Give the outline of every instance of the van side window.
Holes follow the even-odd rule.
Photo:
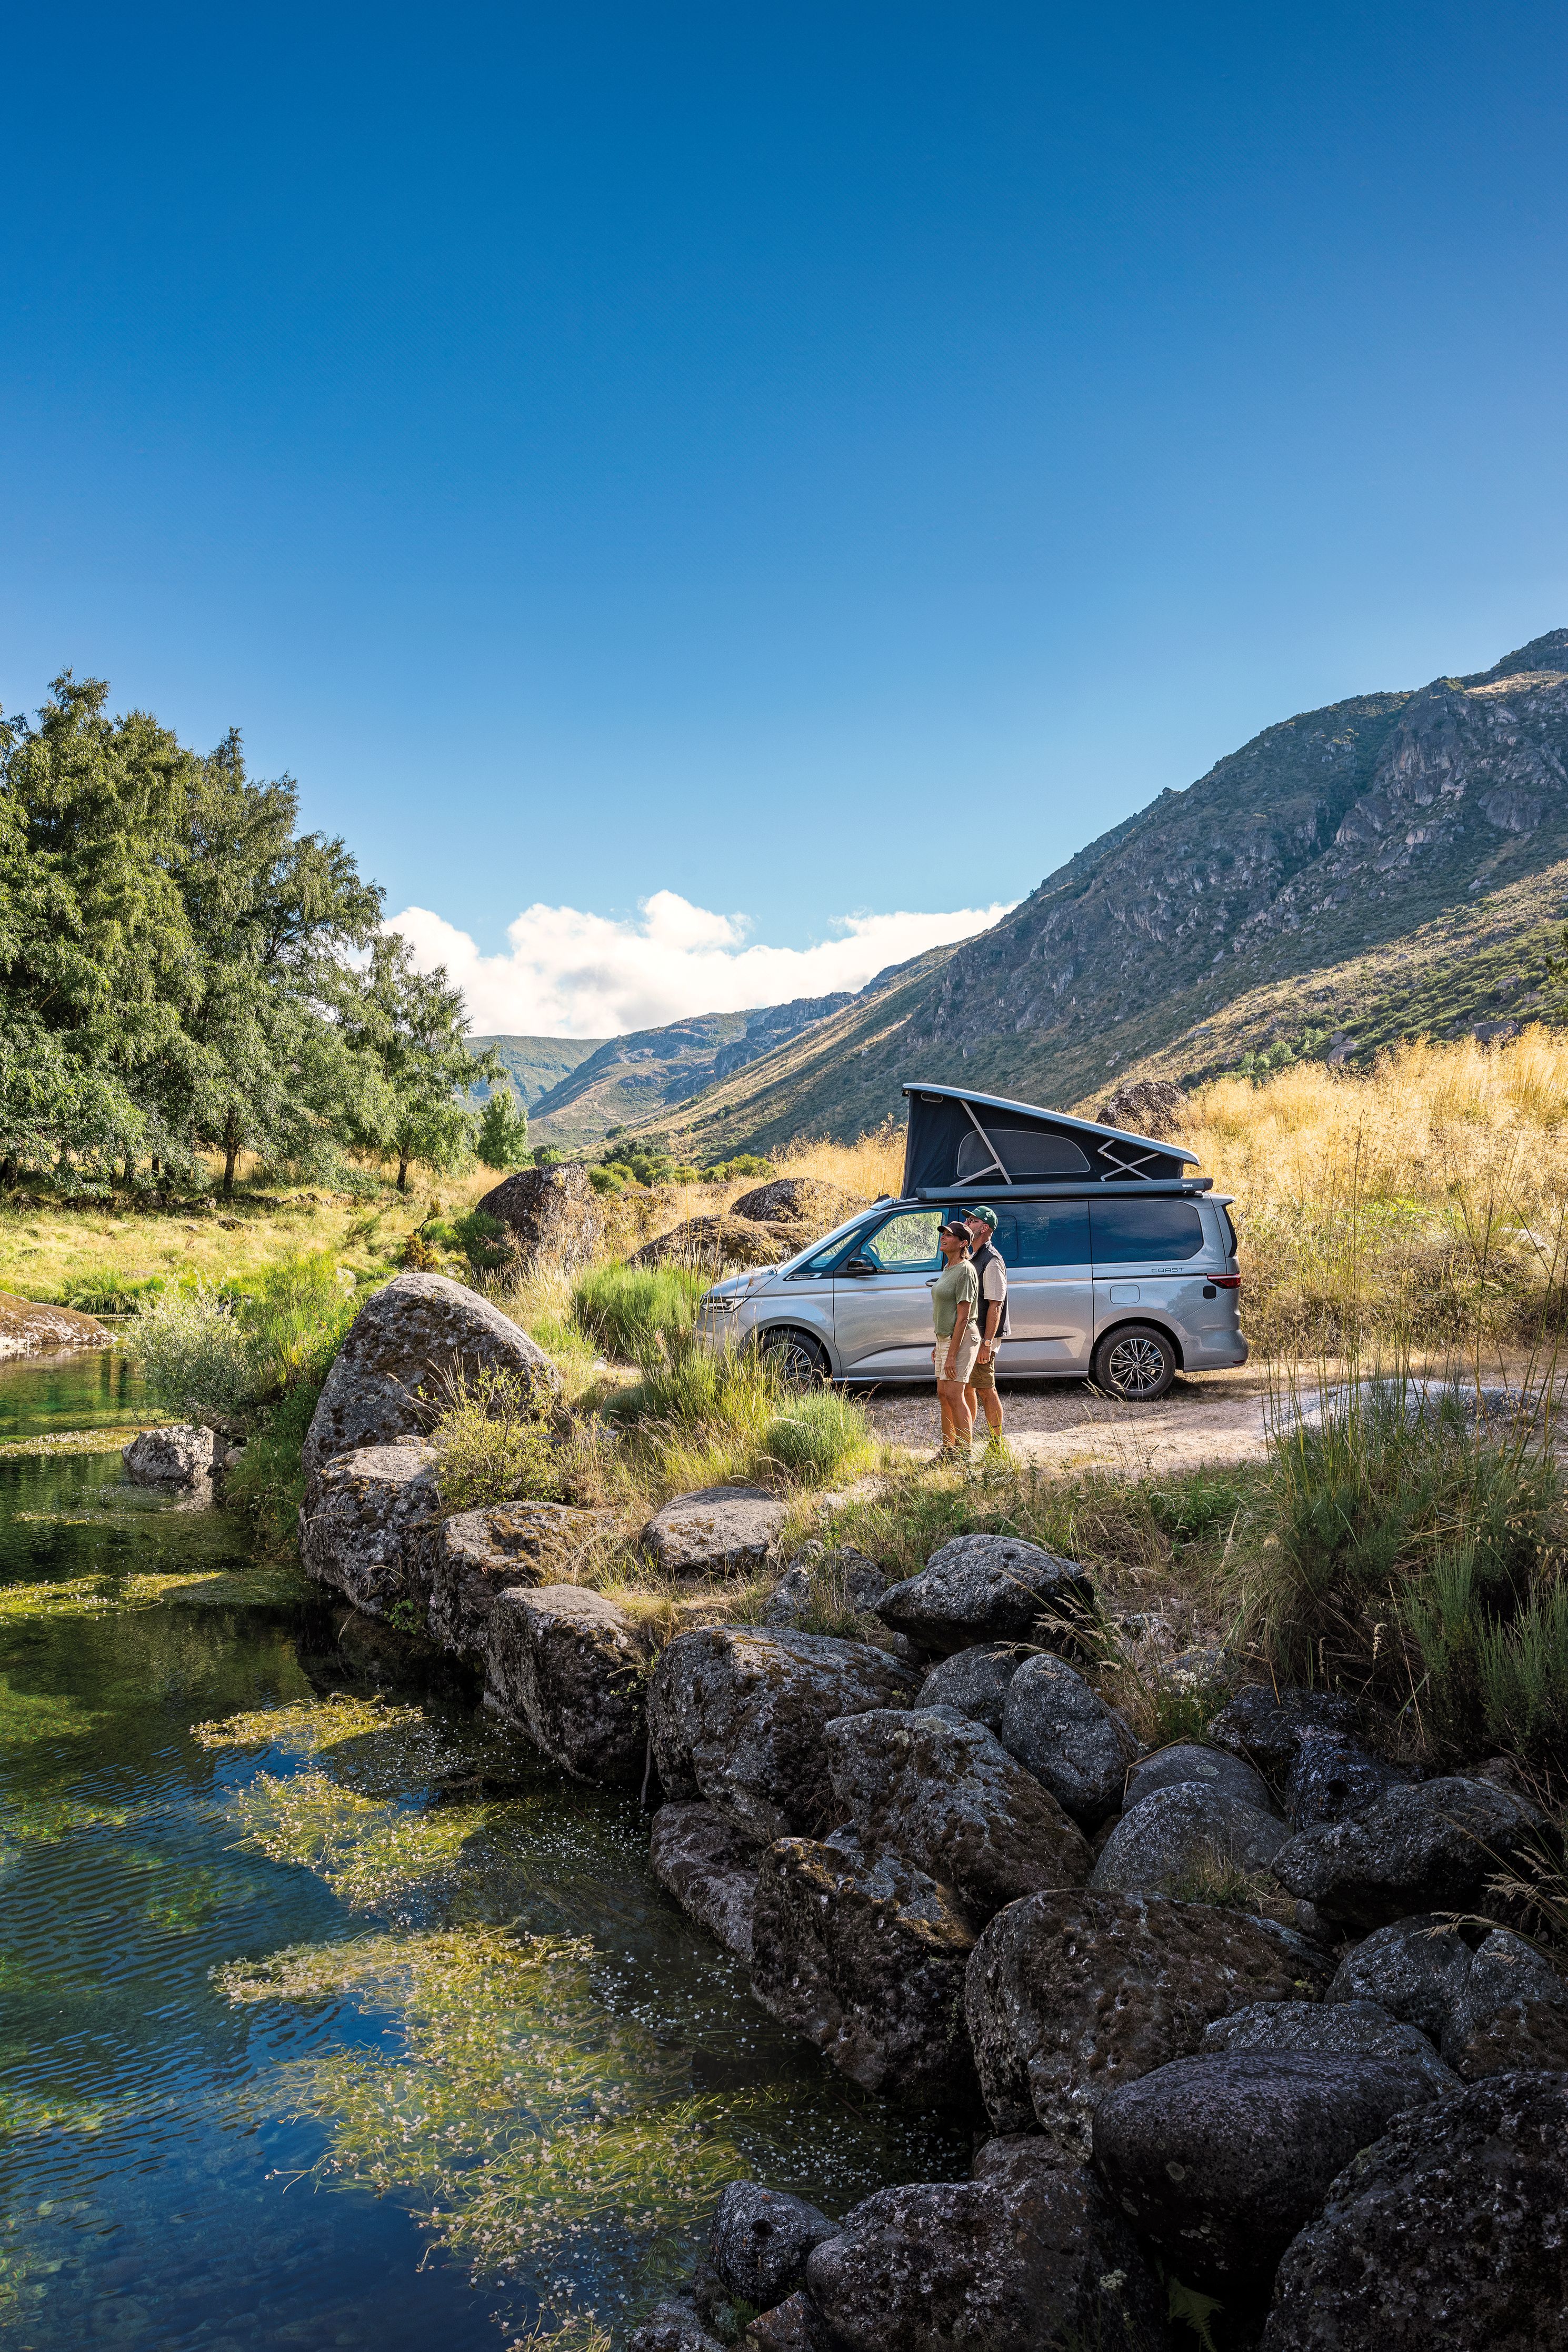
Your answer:
[[[1191,1202],[1157,1196],[1154,1199],[1096,1201],[1092,1203],[1094,1264],[1132,1264],[1155,1260],[1184,1260],[1197,1255],[1204,1246],[1202,1222],[1197,1206]]]
[[[943,1213],[937,1210],[902,1213],[889,1218],[870,1238],[862,1243],[859,1253],[884,1271],[920,1272],[937,1270],[941,1263],[937,1237]]]
[[[1008,1222],[1017,1223],[1013,1248],[1002,1246],[998,1231],[998,1246],[1007,1265],[1022,1268],[1089,1265],[1091,1255],[1088,1204],[1081,1200],[1056,1202],[1019,1204]]]

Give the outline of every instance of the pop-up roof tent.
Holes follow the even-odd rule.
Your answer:
[[[1144,1138],[1054,1111],[949,1087],[912,1084],[902,1088],[909,1105],[903,1197],[922,1199],[967,1192],[995,1192],[1002,1187],[1033,1197],[1082,1190],[1085,1183],[1189,1192],[1208,1189],[1211,1180],[1184,1174],[1197,1156],[1180,1144]]]

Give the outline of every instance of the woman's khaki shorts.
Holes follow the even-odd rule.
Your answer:
[[[955,1354],[954,1379],[964,1385],[968,1385],[974,1372],[980,1342],[980,1333],[972,1320],[959,1343]],[[932,1353],[938,1381],[946,1377],[946,1368],[951,1345],[950,1339],[938,1339]]]

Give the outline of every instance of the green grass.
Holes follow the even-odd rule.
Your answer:
[[[862,1409],[849,1397],[826,1390],[791,1399],[784,1411],[777,1413],[761,1433],[759,1458],[799,1484],[821,1485],[870,1467],[876,1453]]]
[[[558,1499],[562,1492],[563,1465],[549,1423],[536,1412],[527,1392],[516,1376],[486,1367],[467,1380],[448,1381],[441,1390],[441,1410],[430,1433],[437,1456],[436,1480],[444,1506],[452,1512],[518,1498]]]
[[[572,1296],[572,1315],[579,1328],[608,1355],[636,1362],[691,1329],[698,1299],[708,1286],[706,1276],[692,1270],[673,1265],[642,1268],[615,1265],[597,1268],[579,1280]]]

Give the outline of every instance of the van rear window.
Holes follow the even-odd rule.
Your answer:
[[[1190,1201],[1158,1197],[1151,1199],[1095,1200],[1091,1205],[1094,1262],[1096,1265],[1187,1259],[1200,1253],[1205,1242],[1198,1207]]]

